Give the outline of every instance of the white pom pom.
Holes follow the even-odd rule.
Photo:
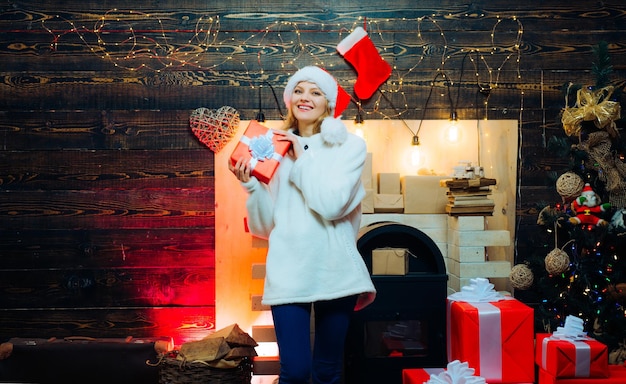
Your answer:
[[[333,145],[338,144],[342,144],[346,140],[348,131],[347,132],[347,128],[340,118],[334,118],[329,116],[324,119],[321,125],[321,135],[323,140],[327,143]]]

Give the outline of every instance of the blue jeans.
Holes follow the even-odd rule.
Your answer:
[[[334,300],[303,304],[293,304],[273,306],[272,312],[280,358],[280,373],[279,384],[309,384],[311,377],[314,384],[336,384],[341,382],[343,367],[343,360],[345,340],[351,316],[353,312],[357,297],[351,296]],[[314,344],[311,351],[311,311],[313,307],[315,321]]]

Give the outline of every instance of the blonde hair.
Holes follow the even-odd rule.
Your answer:
[[[291,108],[288,111],[287,116],[282,127],[283,130],[287,130],[291,128],[296,129],[298,128],[298,121],[293,114]],[[328,103],[328,99],[327,101],[326,108],[326,112],[321,115],[317,120],[314,128],[313,133],[320,133],[321,129],[321,125],[323,121],[326,117],[331,116],[332,111]]]

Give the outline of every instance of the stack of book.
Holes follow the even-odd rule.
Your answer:
[[[446,208],[446,212],[451,215],[465,216],[478,215],[492,215],[495,205],[493,200],[488,197],[492,194],[490,186],[496,184],[496,179],[480,178],[473,179],[459,179],[445,180],[445,186],[449,189],[447,193],[448,201]]]

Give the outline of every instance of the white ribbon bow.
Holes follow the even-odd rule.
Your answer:
[[[475,369],[469,367],[468,362],[461,362],[458,360],[454,360],[447,365],[447,369],[445,371],[438,374],[432,374],[426,384],[485,384],[486,380],[482,377],[478,376],[474,376]]]
[[[476,278],[470,280],[470,284],[461,288],[461,292],[457,292],[450,295],[449,299],[457,301],[463,301],[471,303],[482,302],[489,302],[498,301],[504,299],[504,295],[495,291],[494,289],[494,285],[490,283],[488,279],[484,278]]]
[[[251,155],[250,164],[252,171],[255,168],[259,161],[272,160],[281,161],[282,157],[279,153],[275,152],[275,149],[273,141],[273,134],[272,130],[268,130],[266,134],[257,136],[250,138],[244,136],[239,140],[248,146]]]
[[[557,327],[557,329],[551,336],[552,339],[584,340],[588,338],[587,334],[583,331],[584,327],[584,323],[582,319],[571,315],[568,315],[565,320],[564,327]]]

